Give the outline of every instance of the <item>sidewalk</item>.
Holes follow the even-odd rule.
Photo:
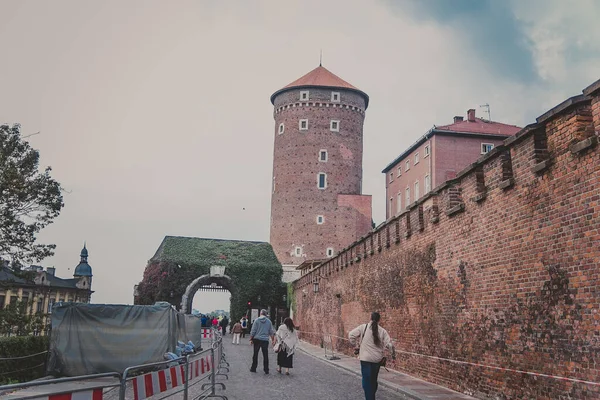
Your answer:
[[[379,375],[379,384],[404,395],[409,398],[417,400],[476,400],[475,398],[459,393],[435,384],[413,377],[409,375],[391,370],[389,372],[382,368]],[[343,354],[335,354],[340,360],[330,360],[325,358],[324,349],[301,340],[298,348],[305,353],[325,362],[360,376],[361,375],[360,362],[356,358],[347,356]]]

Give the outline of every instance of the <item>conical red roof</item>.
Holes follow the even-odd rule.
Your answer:
[[[275,97],[282,92],[292,88],[309,87],[343,88],[355,91],[359,93],[365,97],[366,105],[368,105],[368,96],[363,92],[331,72],[324,67],[320,65],[308,73],[277,91],[271,96],[271,102],[273,102]]]
[[[337,87],[358,90],[358,89],[334,74],[322,66],[321,65],[316,68],[305,75],[284,87],[284,89],[302,86],[314,86]]]

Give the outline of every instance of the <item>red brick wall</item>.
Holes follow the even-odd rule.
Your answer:
[[[336,257],[295,282],[296,322],[306,332],[329,333],[344,337],[355,326],[368,320],[371,310],[382,312],[382,324],[397,341],[398,350],[458,361],[600,382],[600,145],[585,147],[596,140],[600,127],[598,119],[598,91],[586,95],[572,98],[545,114],[513,138],[410,209]],[[459,364],[400,352],[394,368],[482,399],[600,399],[600,387],[465,364]],[[319,281],[319,292],[313,293],[314,281]],[[309,340],[318,341],[318,336],[305,335]]]
[[[338,89],[320,89],[310,88],[308,101],[299,102],[300,90],[294,89],[282,93],[275,98],[274,159],[273,173],[274,181],[274,190],[272,194],[270,241],[280,262],[285,265],[297,265],[306,259],[326,259],[326,249],[331,247],[337,252],[371,230],[371,215],[366,228],[362,216],[354,207],[338,206],[338,194],[360,195],[362,182],[363,126],[365,107],[365,98],[353,91]],[[317,177],[319,172],[327,173],[327,188],[323,191],[317,187]],[[330,120],[340,120],[339,132],[330,131]],[[299,131],[299,119],[308,119],[308,131]],[[340,92],[340,103],[331,103],[331,91]],[[328,162],[319,161],[319,150],[328,150]],[[302,257],[295,257],[294,250],[297,245],[303,249]],[[316,223],[317,215],[323,215],[325,221],[321,226]],[[283,135],[278,133],[279,123],[284,123],[285,129]]]

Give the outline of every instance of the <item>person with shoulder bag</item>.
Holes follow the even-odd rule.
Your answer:
[[[390,337],[387,331],[378,325],[381,317],[379,313],[373,312],[369,323],[360,325],[348,333],[350,342],[355,345],[355,352],[359,357],[361,365],[362,385],[365,395],[365,400],[374,400],[378,385],[378,375],[381,366],[385,366],[386,358],[384,352],[386,348],[391,351],[392,359],[395,359],[395,351]]]
[[[297,334],[292,318],[287,317],[279,328],[276,333],[276,342],[274,349],[277,354],[277,363],[278,367],[277,370],[280,374],[282,372],[282,368],[286,368],[286,375],[290,375],[289,369],[293,367],[293,356],[299,340]]]

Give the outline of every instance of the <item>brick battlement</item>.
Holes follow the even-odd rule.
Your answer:
[[[276,115],[291,109],[298,107],[313,107],[339,109],[345,109],[345,110],[358,112],[359,114],[364,115],[365,113],[365,109],[351,104],[338,103],[328,102],[295,102],[282,105],[274,110],[274,115]]]
[[[584,90],[582,95],[574,96],[545,113],[518,133],[409,207],[405,212],[389,220],[295,282],[298,323],[305,329],[344,336],[376,309],[382,313],[383,325],[397,341],[401,350],[444,358],[600,382],[600,350],[598,305],[600,300],[600,152],[597,145],[600,133],[600,80]],[[600,391],[594,386],[513,373],[501,373],[490,368],[463,366],[416,356],[401,356],[395,368],[452,388],[481,397],[554,399],[568,394],[574,398],[599,398]],[[318,292],[304,288],[319,282]]]

